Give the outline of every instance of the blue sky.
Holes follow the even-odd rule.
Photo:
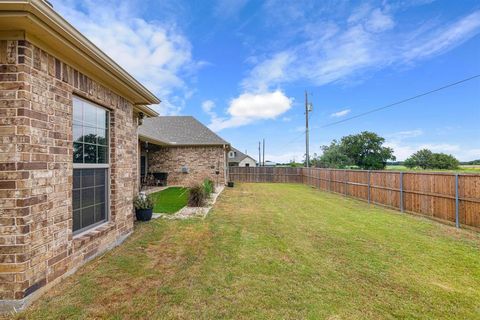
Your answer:
[[[193,115],[239,149],[256,157],[259,139],[266,138],[266,159],[281,162],[302,159],[304,152],[304,89],[310,91],[314,109],[310,115],[311,133],[311,154],[320,152],[320,146],[343,136],[369,130],[383,135],[401,161],[420,147],[453,154],[461,160],[480,159],[480,78],[396,107],[330,127],[321,128],[326,124],[480,73],[480,3],[476,0],[325,1],[226,0],[222,1],[141,0],[104,1],[53,0],[54,7],[70,22],[163,100],[162,105],[153,107],[164,115]]]

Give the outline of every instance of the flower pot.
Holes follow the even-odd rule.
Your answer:
[[[153,212],[153,209],[151,208],[149,209],[136,209],[136,217],[137,221],[147,221],[151,220]]]
[[[227,184],[227,186],[231,188],[234,187],[234,182],[233,181],[229,181]]]

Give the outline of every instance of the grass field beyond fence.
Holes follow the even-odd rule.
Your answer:
[[[478,319],[480,314],[480,236],[476,233],[453,228],[424,219],[369,205],[363,202],[297,184],[238,184],[233,188],[226,189],[206,219],[176,221],[160,219],[136,225],[134,234],[121,246],[88,264],[44,296],[29,310],[16,316],[20,319],[335,319]]]
[[[423,215],[443,222],[480,230],[480,174],[462,174],[430,172],[407,172],[352,170],[343,170],[316,168],[261,167],[229,167],[230,180],[238,182],[303,183],[324,190],[334,192],[403,211]]]

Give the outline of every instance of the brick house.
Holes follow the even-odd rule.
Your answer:
[[[158,115],[147,105],[160,103],[157,98],[56,13],[46,2],[39,0],[17,0],[0,3],[0,251],[0,311],[20,309],[64,277],[72,273],[85,262],[120,243],[132,232],[134,220],[132,198],[138,190],[138,149],[137,127],[140,118]]]
[[[216,183],[225,185],[227,174],[227,153],[230,149],[230,144],[191,116],[161,116],[145,119],[139,129],[139,136],[141,151],[141,177],[145,178],[148,174],[163,173],[167,174],[167,184],[189,186],[209,178]]]

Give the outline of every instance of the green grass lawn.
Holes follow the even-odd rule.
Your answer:
[[[301,185],[277,184],[239,184],[233,189],[226,189],[212,211],[206,219],[176,221],[158,220],[137,224],[134,233],[127,242],[100,258],[95,259],[45,295],[28,310],[17,316],[21,319],[233,319],[480,319],[480,235],[409,215],[372,206],[362,202],[323,192]]]
[[[152,194],[155,204],[152,212],[159,213],[174,213],[182,208],[187,205],[188,197],[188,189],[181,187],[170,187],[166,189]]]

